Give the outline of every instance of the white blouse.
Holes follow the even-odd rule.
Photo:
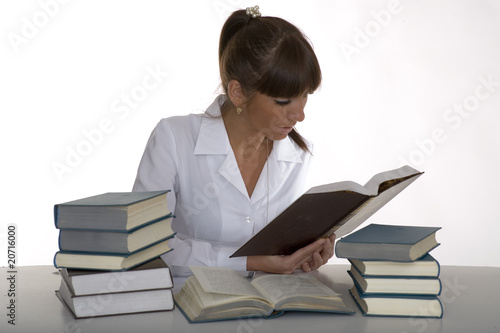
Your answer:
[[[133,191],[148,191],[170,189],[168,195],[168,205],[175,215],[171,226],[177,234],[169,243],[174,250],[162,256],[165,261],[172,269],[175,275],[183,275],[189,265],[202,265],[226,267],[241,271],[246,271],[246,257],[228,258],[232,253],[275,217],[304,191],[305,179],[311,155],[303,151],[289,138],[274,142],[273,147],[251,197],[249,197],[228,138],[221,114],[220,107],[227,96],[219,95],[204,114],[193,114],[162,119],[153,130],[140,163]]]

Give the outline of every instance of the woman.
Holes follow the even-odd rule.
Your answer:
[[[203,115],[178,116],[161,120],[152,133],[140,164],[133,191],[146,191],[170,189],[168,206],[175,211],[172,227],[177,234],[170,244],[174,251],[161,256],[177,275],[185,274],[189,265],[204,265],[228,267],[237,270],[288,274],[297,269],[308,271],[319,268],[333,256],[334,237],[319,240],[287,256],[254,256],[229,259],[230,255],[283,210],[304,191],[304,181],[311,156],[308,143],[294,130],[295,124],[304,120],[304,109],[309,94],[317,89],[321,81],[321,71],[316,57],[309,43],[296,27],[284,20],[274,17],[261,17],[257,6],[235,12],[229,17],[222,28],[219,47],[219,63],[223,94],[218,97]]]

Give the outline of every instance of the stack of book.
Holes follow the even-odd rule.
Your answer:
[[[156,191],[152,192],[111,192],[60,204],[54,206],[55,225],[59,232],[59,250],[54,257],[54,266],[60,270],[61,284],[56,294],[76,318],[144,312],[170,310],[174,307],[172,291],[173,283],[171,271],[159,256],[172,250],[169,246],[169,241],[175,234],[171,227],[172,215],[167,206],[167,191]]]
[[[436,233],[441,227],[404,226],[371,224],[339,240],[335,249],[337,257],[348,259],[351,264],[351,268],[348,272],[354,283],[353,287],[349,290],[353,298],[364,315],[385,316],[430,317],[442,318],[443,308],[438,296],[441,291],[441,282],[439,278],[440,268],[439,263],[429,252],[440,244],[436,241]]]

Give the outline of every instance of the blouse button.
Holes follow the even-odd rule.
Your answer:
[[[252,217],[248,216],[245,218],[245,220],[247,223],[251,223],[252,221]]]

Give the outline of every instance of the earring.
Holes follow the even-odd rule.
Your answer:
[[[242,112],[244,110],[240,107],[236,107],[236,112],[239,116]]]

